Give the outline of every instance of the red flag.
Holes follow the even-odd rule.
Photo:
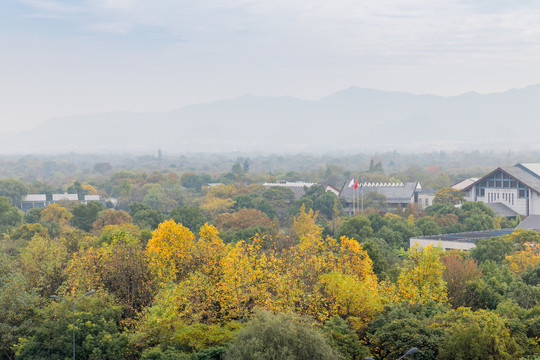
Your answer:
[[[358,185],[358,180],[357,178],[354,185],[354,189],[357,189]]]

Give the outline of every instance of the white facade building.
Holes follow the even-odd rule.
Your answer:
[[[536,215],[540,215],[540,164],[518,164],[512,167],[504,168],[499,167],[488,174],[467,186],[463,189],[466,199],[470,201],[481,201],[489,205],[495,205],[499,207],[504,207],[511,211],[523,216]]]

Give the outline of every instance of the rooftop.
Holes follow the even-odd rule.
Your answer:
[[[354,197],[361,196],[362,192],[365,196],[371,192],[375,192],[384,195],[386,198],[386,202],[391,204],[408,203],[414,196],[414,194],[417,189],[421,189],[420,184],[416,182],[410,182],[406,183],[366,183],[358,186],[356,191],[353,186],[348,186],[349,182],[345,184],[340,193],[340,198],[351,199]]]
[[[481,231],[446,234],[413,237],[411,240],[420,239],[448,241],[467,242],[474,242],[475,240],[494,237],[511,234],[515,229],[510,228],[508,229],[501,229]]]
[[[540,215],[530,215],[522,221],[516,228],[517,229],[532,230],[539,231],[540,229]]]
[[[22,202],[45,202],[46,200],[46,195],[44,194],[29,194],[24,197],[23,196]]]
[[[54,194],[52,195],[52,199],[54,202],[63,200],[72,201],[78,201],[78,194],[70,194],[64,193],[66,194]]]

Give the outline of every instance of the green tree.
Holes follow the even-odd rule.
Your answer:
[[[276,213],[278,217],[281,222],[286,222],[289,206],[293,203],[295,199],[294,194],[290,189],[282,187],[277,186],[275,187],[271,187],[264,191],[263,196],[270,204],[272,208]],[[264,210],[260,209],[261,211],[265,212]]]
[[[77,305],[75,316],[75,328],[76,356],[81,359],[96,360],[110,360],[127,358],[131,352],[128,343],[127,335],[123,333],[120,325],[122,307],[113,305],[114,299],[104,292],[98,292],[93,295],[84,298]],[[72,355],[72,314],[71,307],[64,301],[50,300],[50,304],[40,311],[42,320],[39,326],[35,326],[28,335],[20,339],[16,347],[16,359],[33,360],[42,360],[46,359],[59,360],[69,359]]]
[[[460,309],[450,311],[438,319],[439,326],[444,329],[445,335],[440,347],[438,359],[445,360],[465,359],[478,360],[513,359],[518,358],[520,353],[520,349],[512,337],[503,319],[495,313],[489,311],[481,310],[474,312],[469,308],[458,308]]]
[[[381,239],[371,239],[361,244],[362,248],[367,252],[370,258],[373,262],[373,270],[375,274],[380,277],[388,270],[389,264],[386,258],[383,254],[381,250],[381,246],[385,246],[388,247],[387,244],[380,244],[385,242]]]
[[[330,345],[340,353],[341,353],[344,359],[349,360],[357,360],[364,359],[369,353],[368,349],[362,344],[354,330],[352,330],[347,322],[337,315],[325,322],[323,329],[322,330],[323,332],[329,340]]]
[[[12,179],[2,179],[0,182],[0,197],[8,197],[9,201],[13,206],[18,207],[21,202],[22,198],[28,194],[28,187],[22,182],[18,180]]]
[[[23,213],[19,210],[10,204],[10,202],[8,198],[3,195],[0,199],[0,233],[6,232],[13,228],[21,225],[23,220]]]
[[[313,210],[318,212],[323,215],[330,220],[334,218],[335,214],[335,210],[334,205],[337,204],[337,211],[338,213],[342,211],[342,204],[338,201],[336,202],[338,199],[336,195],[330,192],[326,192],[316,198],[313,203]]]
[[[480,263],[484,262],[488,260],[494,261],[501,264],[506,257],[513,252],[514,248],[514,244],[512,240],[505,236],[501,236],[499,237],[494,237],[487,239],[481,239],[476,242],[476,247],[470,250],[470,256],[476,260]]]
[[[371,227],[371,223],[369,219],[363,216],[356,216],[344,222],[338,231],[337,237],[340,238],[343,236],[348,236],[346,237],[352,238],[358,241],[364,241],[373,235],[373,230]]]
[[[417,220],[415,224],[417,228],[421,231],[422,235],[436,235],[441,234],[441,229],[438,224],[434,221],[432,217],[427,216],[421,218]]]
[[[461,207],[461,212],[462,212],[459,216],[460,221],[464,224],[467,231],[475,231],[490,230],[496,228],[494,223],[495,217],[493,211],[487,205],[482,202],[465,202]]]
[[[89,232],[93,229],[93,223],[97,220],[99,212],[106,208],[99,202],[95,201],[92,201],[87,204],[81,204],[77,206],[73,209],[73,216],[70,221],[72,225],[82,230]]]
[[[15,345],[19,338],[24,336],[32,327],[36,326],[37,315],[36,313],[39,302],[37,295],[29,289],[24,278],[16,268],[15,261],[7,255],[0,253],[0,355],[0,359],[14,359],[13,345]]]
[[[79,181],[75,181],[73,184],[68,187],[67,192],[73,194],[78,194],[78,199],[80,200],[84,200],[84,196],[88,194],[88,191],[84,189]]]
[[[396,359],[400,357],[413,347],[417,347],[420,350],[410,358],[428,360],[437,358],[439,344],[442,340],[444,334],[442,330],[431,326],[432,318],[438,314],[444,314],[448,309],[445,304],[437,304],[432,301],[422,304],[417,304],[403,303],[387,306],[383,314],[382,314],[369,325],[367,337],[369,349],[376,359]]]
[[[22,251],[20,257],[21,269],[29,286],[42,296],[47,297],[55,292],[65,279],[64,270],[67,265],[68,257],[67,248],[62,242],[39,236],[35,236]]]
[[[143,203],[149,206],[154,210],[166,210],[168,200],[173,200],[168,198],[167,199],[165,192],[163,188],[160,184],[148,184],[143,187],[146,193],[143,199]]]
[[[293,314],[274,314],[267,312],[258,312],[244,329],[239,331],[235,340],[226,351],[225,360],[249,360],[253,359],[264,360],[282,359],[287,360],[312,360],[325,359],[332,360],[339,359],[343,357],[333,349],[323,335],[317,330],[309,325],[309,321]]]
[[[202,186],[208,184],[212,180],[210,176],[205,174],[198,175],[194,173],[188,172],[183,174],[180,178],[182,185],[187,188],[198,193],[201,191]]]
[[[443,187],[436,191],[434,200],[433,201],[434,205],[435,204],[456,205],[464,202],[464,194],[459,190],[454,189],[450,187]]]
[[[143,229],[156,229],[159,225],[164,220],[163,213],[157,210],[153,210],[150,206],[140,203],[131,203],[129,215],[130,214],[134,223]]]
[[[34,208],[25,213],[24,220],[27,223],[37,223],[40,221],[42,208]]]
[[[200,228],[208,221],[206,217],[199,207],[191,206],[180,206],[175,209],[171,211],[170,216],[176,223],[181,224],[186,227],[190,229],[194,233],[198,233]]]

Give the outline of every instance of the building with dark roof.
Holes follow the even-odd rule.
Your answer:
[[[486,175],[463,188],[467,200],[472,201],[481,201],[487,204],[494,210],[497,215],[510,217],[516,214],[525,216],[534,215],[540,215],[540,164],[518,164],[512,167],[499,167]]]
[[[305,194],[305,189],[309,188],[316,183],[311,183],[299,181],[292,182],[284,181],[280,181],[273,183],[264,183],[263,186],[267,188],[276,187],[281,187],[286,188],[292,191],[295,197],[295,200],[300,200],[301,196]]]
[[[521,222],[516,228],[517,229],[529,230],[540,231],[540,215],[530,215]]]
[[[361,210],[362,202],[370,193],[377,193],[384,196],[389,209],[394,209],[400,206],[404,208],[410,204],[414,204],[417,200],[417,194],[422,188],[418,182],[398,183],[359,183],[356,190],[352,184],[355,182],[351,181],[345,183],[340,192],[339,197],[345,201],[345,205],[344,210],[352,214],[355,211],[352,209]]]

